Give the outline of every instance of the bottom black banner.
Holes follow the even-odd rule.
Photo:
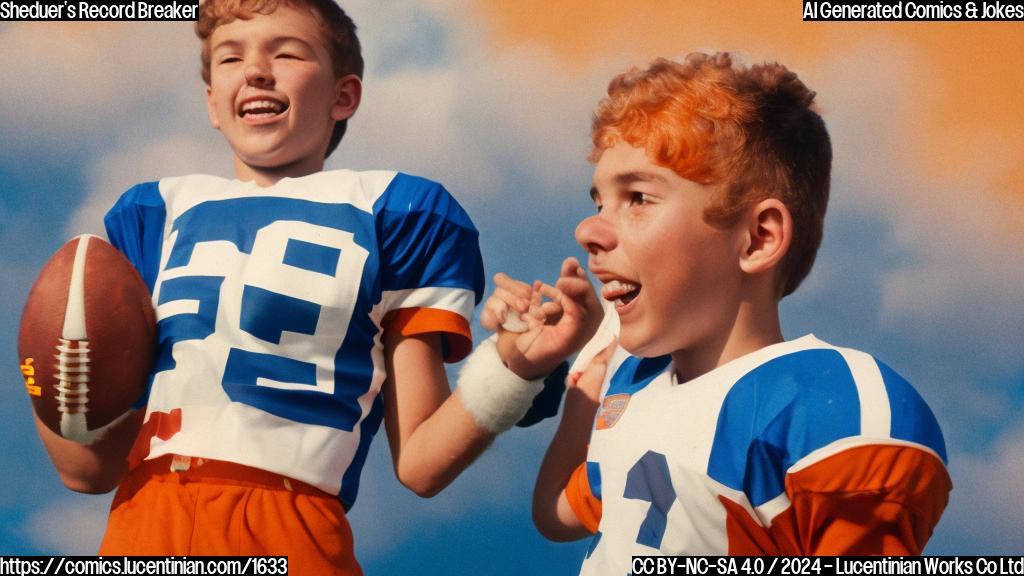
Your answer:
[[[875,575],[959,575],[1017,575],[1024,576],[1024,556],[993,556],[847,557],[824,556],[814,557],[760,557],[738,556],[729,557],[659,556],[632,556],[631,575],[758,576],[815,576],[826,574],[854,576]]]
[[[158,575],[235,575],[258,576],[268,575],[277,576],[288,574],[288,558],[283,556],[226,557],[216,556],[103,556],[99,557],[43,556],[0,556],[0,575]]]

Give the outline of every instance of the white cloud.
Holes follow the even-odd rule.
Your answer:
[[[413,536],[418,526],[453,523],[465,517],[486,518],[496,510],[530,510],[533,482],[543,453],[554,430],[554,422],[550,422],[527,429],[516,428],[500,438],[468,469],[440,494],[430,499],[422,499],[400,485],[395,477],[383,432],[372,449],[364,470],[358,500],[349,516],[355,534],[357,558],[366,561],[399,552],[394,548]]]
[[[95,555],[98,549],[104,533],[112,495],[105,496],[91,496],[67,497],[51,501],[46,505],[26,518],[20,532],[32,535],[32,544],[38,548],[60,555]]]
[[[384,78],[368,78],[363,105],[350,125],[350,132],[330,162],[331,166],[350,166],[362,169],[399,169],[439,180],[451,188],[466,190],[494,190],[500,186],[492,147],[477,146],[471,127],[460,122],[460,75],[454,70],[421,71],[409,69]]]
[[[829,217],[855,222],[857,218],[870,218],[887,223],[895,242],[894,253],[902,254],[882,276],[882,305],[876,319],[881,329],[902,334],[942,355],[1010,375],[1022,369],[1018,343],[1024,339],[1020,287],[1024,285],[1024,269],[1019,255],[1024,252],[1024,233],[1005,225],[1008,213],[1020,215],[1020,207],[1005,203],[1005,193],[992,187],[998,176],[1007,172],[1007,158],[970,158],[970,170],[954,178],[933,173],[921,163],[920,152],[939,145],[923,141],[929,91],[937,88],[925,74],[929,57],[887,38],[865,38],[857,47],[823,62],[814,88],[819,90],[835,148],[834,183]],[[861,239],[850,237],[826,240],[863,244]]]
[[[369,66],[363,105],[350,127],[351,132],[331,163],[377,168],[383,162],[439,180],[453,189],[492,201],[505,202],[514,181],[526,175],[542,186],[529,190],[530,200],[549,195],[562,198],[568,185],[583,190],[588,182],[577,182],[588,152],[590,111],[605,87],[607,71],[569,70],[547,52],[526,47],[500,52],[490,46],[488,34],[451,2],[439,0],[428,2],[394,2],[383,7],[378,3],[346,2],[346,8],[360,24],[365,53],[370,63],[376,55],[391,53],[394,46],[414,46],[426,20],[444,33],[442,54],[428,66],[407,67],[391,64],[378,71]],[[415,62],[417,54],[405,54]],[[577,196],[586,202],[584,191]]]
[[[1024,548],[1024,532],[1020,531],[1021,519],[1024,515],[1024,502],[1018,497],[1024,472],[1024,426],[1019,424],[999,438],[988,451],[973,453],[953,453],[950,458],[950,468],[954,483],[949,504],[927,552],[934,554],[952,555],[957,554],[1019,554]]]
[[[23,22],[0,27],[0,54],[4,54],[5,80],[0,86],[0,97],[5,103],[4,115],[0,115],[0,128],[5,134],[5,147],[10,151],[21,149],[71,150],[94,146],[98,142],[133,125],[145,122],[143,104],[152,105],[158,115],[176,107],[177,95],[200,88],[196,43],[189,23],[51,23]]]
[[[164,176],[181,175],[200,172],[229,175],[230,166],[229,158],[220,142],[206,138],[181,136],[168,138],[156,138],[144,141],[130,142],[127,146],[99,155],[89,170],[89,191],[68,224],[65,236],[69,237],[83,233],[92,233],[104,235],[103,216],[123,192],[136,183],[155,180]]]

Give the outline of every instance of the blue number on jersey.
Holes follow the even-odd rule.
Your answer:
[[[652,503],[640,528],[636,542],[659,550],[666,530],[668,513],[677,496],[671,481],[669,469],[665,455],[652,451],[647,451],[628,472],[624,494],[626,499],[637,499]]]
[[[163,274],[171,277],[160,284],[158,305],[176,303],[187,311],[165,317],[160,323],[160,355],[154,373],[175,369],[173,350],[179,342],[206,338],[216,330],[237,330],[241,343],[230,349],[220,380],[229,398],[296,421],[352,430],[362,414],[357,399],[368,390],[374,370],[370,360],[375,328],[369,318],[370,309],[380,296],[373,216],[348,204],[328,204],[285,198],[242,198],[200,203],[177,218],[172,225],[173,244]],[[229,326],[216,325],[222,306],[238,311],[236,318],[219,318]],[[200,247],[208,251],[206,255],[195,255]],[[217,273],[224,270],[235,271],[226,276]]]

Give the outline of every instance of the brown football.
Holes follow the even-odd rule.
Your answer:
[[[132,264],[114,247],[99,237],[83,234],[71,240],[57,251],[44,266],[30,292],[22,314],[19,335],[19,356],[22,374],[36,414],[53,431],[68,439],[87,444],[101,436],[106,427],[126,414],[143,393],[154,356],[156,333],[155,314],[148,289]]]

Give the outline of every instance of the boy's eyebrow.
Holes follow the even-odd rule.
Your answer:
[[[278,36],[273,38],[268,42],[268,46],[272,49],[276,48],[283,44],[290,42],[295,42],[301,44],[308,49],[313,51],[313,46],[301,38],[293,36]],[[221,41],[211,48],[211,53],[225,48],[232,49],[239,49],[244,43],[243,41],[229,38]]]
[[[241,44],[241,42],[234,40],[223,40],[211,47],[211,53],[224,48],[229,48],[233,49],[238,48]]]
[[[634,171],[614,175],[613,180],[618,187],[626,187],[635,182],[652,182],[667,183],[668,181],[664,176],[655,173],[640,171]],[[590,197],[595,203],[599,200],[600,194],[595,185],[590,188]]]
[[[639,171],[634,171],[615,175],[614,179],[615,183],[621,186],[625,186],[637,182],[668,182],[663,176],[654,173]]]

